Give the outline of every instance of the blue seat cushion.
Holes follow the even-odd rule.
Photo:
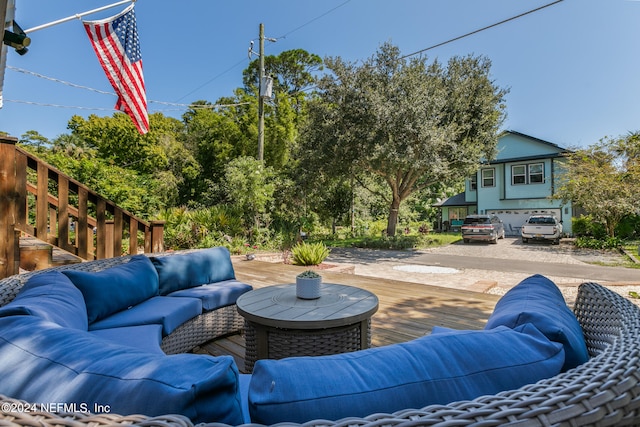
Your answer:
[[[83,295],[64,274],[54,270],[35,274],[26,282],[14,300],[0,309],[0,317],[15,315],[34,315],[62,326],[86,331],[88,327],[87,311]]]
[[[587,361],[589,357],[582,329],[574,313],[568,308],[561,292],[552,281],[541,275],[535,275],[525,279],[505,294],[498,302],[485,328],[489,329],[501,326],[515,328],[522,324],[531,323],[551,340],[563,344],[565,349],[566,359],[563,371],[573,368]]]
[[[90,331],[90,335],[115,343],[127,346],[152,353],[160,354],[164,354],[161,348],[163,326],[159,324],[132,326],[94,330]]]
[[[231,356],[213,357],[205,355],[183,354],[170,356],[155,354],[102,340],[88,332],[64,328],[31,316],[13,316],[0,319],[0,394],[36,403],[58,402],[90,410],[101,408],[120,415],[139,414],[154,416],[166,414],[181,414],[191,419],[194,423],[215,422],[237,425],[243,422],[237,368]]]
[[[158,294],[158,275],[149,258],[143,255],[137,255],[130,258],[129,262],[125,263],[97,272],[88,272],[76,270],[64,270],[63,273],[69,277],[73,283],[83,294],[87,309],[88,322],[92,323],[98,320],[103,319],[114,313],[126,309]]]
[[[338,420],[347,417],[363,417],[377,412],[390,413],[409,408],[420,408],[432,404],[441,404],[474,398],[520,387],[558,374],[564,362],[564,351],[562,345],[550,341],[532,325],[524,325],[516,330],[502,328],[480,331],[457,331],[426,336],[409,342],[336,355],[316,357],[299,357],[276,360],[258,360],[255,365],[249,388],[248,399],[251,419],[253,423],[272,424],[283,422],[303,423],[315,419]]]
[[[240,392],[242,409],[244,417],[245,417],[243,423],[246,424],[250,424],[251,422],[249,414],[248,403],[248,393],[250,382],[252,375],[250,374],[240,374],[239,377]]]
[[[228,249],[224,247],[214,247],[184,254],[155,257],[150,257],[158,273],[160,295],[166,295],[172,292],[197,286],[227,280],[235,279],[235,274]]]
[[[156,296],[126,310],[121,311],[89,325],[89,330],[94,330],[130,326],[157,324],[162,325],[163,329],[163,335],[168,335],[180,325],[202,313],[202,304],[201,300],[194,298],[177,298]]]
[[[235,304],[238,297],[248,291],[252,290],[252,286],[233,279],[190,288],[172,292],[166,296],[173,297],[185,297],[198,298],[202,300],[204,311],[209,311],[230,305]]]

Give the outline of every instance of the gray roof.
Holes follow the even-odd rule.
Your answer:
[[[465,192],[463,192],[450,197],[439,202],[432,204],[433,207],[456,206],[466,206],[475,205],[477,202],[470,202],[465,200]]]

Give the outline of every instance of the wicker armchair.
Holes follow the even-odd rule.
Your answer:
[[[317,420],[303,426],[393,426],[398,425],[451,426],[605,426],[640,425],[640,309],[621,296],[595,283],[584,283],[580,288],[574,311],[583,329],[591,359],[584,364],[567,372],[531,385],[490,396],[484,396],[471,401],[454,402],[447,405],[434,405],[419,409],[408,409],[392,414],[373,414],[365,418],[350,418],[338,421]],[[22,402],[0,396],[3,411],[0,416],[0,424],[53,426],[62,425],[152,425],[191,426],[190,421],[180,416],[157,417],[78,414],[27,413],[4,410],[19,408]],[[0,280],[0,295],[4,295],[6,284],[14,279]]]

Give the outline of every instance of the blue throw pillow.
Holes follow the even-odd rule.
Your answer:
[[[149,258],[143,255],[135,255],[128,262],[97,272],[88,272],[73,270],[64,270],[63,272],[83,294],[87,309],[87,315],[89,324],[104,318],[112,314],[126,309],[152,297],[158,295],[158,275]]]
[[[79,410],[126,415],[137,414],[156,416],[167,414],[182,414],[195,423],[218,422],[233,425],[242,424],[243,418],[237,366],[231,356],[213,357],[207,355],[183,354],[169,356],[136,349],[129,346],[112,343],[86,332],[63,328],[32,316],[13,316],[0,319],[0,394],[36,403],[59,402]]]
[[[248,396],[251,419],[253,423],[272,424],[284,422],[302,423],[314,419],[338,420],[346,417],[363,417],[377,412],[390,413],[409,408],[420,408],[432,404],[441,404],[474,398],[516,388],[556,375],[560,370],[564,361],[564,351],[562,345],[550,341],[531,325],[524,325],[516,330],[505,328],[481,331],[455,331],[426,336],[406,343],[335,355],[318,357],[299,357],[276,360],[260,360],[256,362],[250,383]]]
[[[550,340],[561,343],[565,347],[566,360],[563,368],[563,372],[587,361],[589,357],[582,329],[575,315],[567,306],[562,294],[556,285],[549,279],[541,275],[535,275],[525,279],[505,294],[498,302],[484,329],[490,329],[500,326],[514,328],[530,322]]]
[[[88,327],[87,310],[83,296],[79,289],[63,274],[55,270],[36,274],[27,281],[13,301],[0,309],[0,318],[12,315],[34,315],[62,326],[86,331]]]
[[[178,290],[191,288],[197,286],[228,280],[235,279],[235,274],[228,249],[224,247],[215,247],[185,254],[156,257],[150,257],[158,273],[159,279],[159,289],[160,295],[165,295]]]

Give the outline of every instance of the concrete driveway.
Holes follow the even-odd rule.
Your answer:
[[[522,244],[521,239],[508,237],[495,244],[473,242],[465,244],[461,242],[447,246],[417,251],[401,251],[346,248],[333,248],[326,262],[336,264],[347,263],[355,265],[355,274],[393,279],[466,290],[502,294],[528,276],[538,273],[546,276],[560,286],[570,299],[578,284],[588,281],[593,281],[616,288],[626,296],[631,289],[640,292],[640,270],[621,267],[592,265],[591,261],[614,265],[622,260],[622,256],[611,251],[578,250],[566,242],[556,246],[545,243]]]

